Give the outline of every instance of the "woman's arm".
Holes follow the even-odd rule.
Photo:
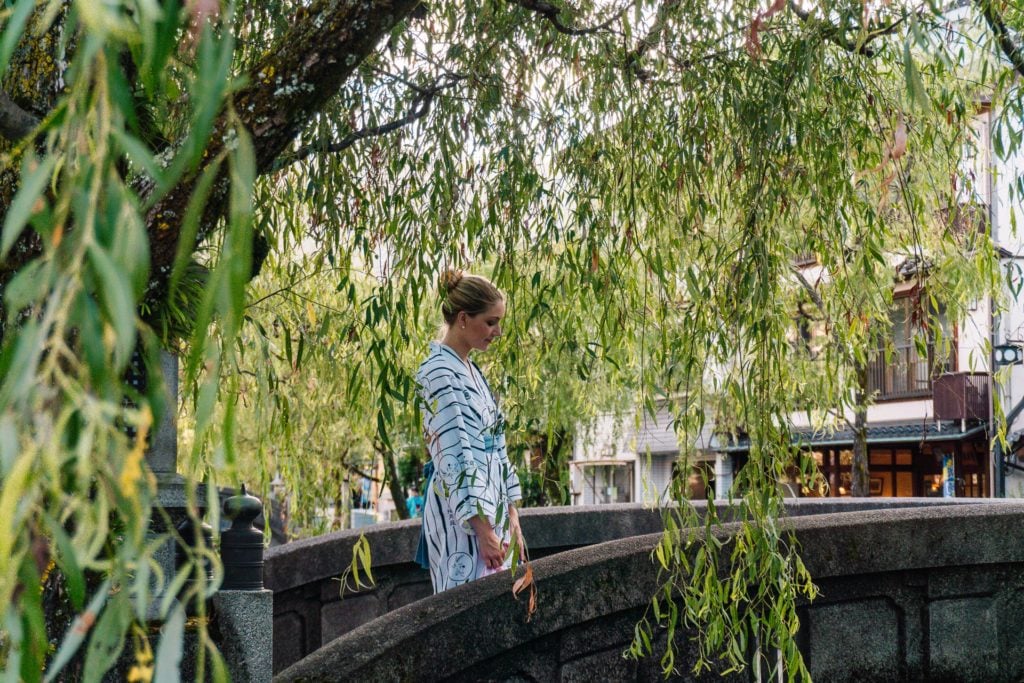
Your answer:
[[[505,550],[500,540],[493,530],[489,521],[478,515],[471,517],[468,521],[477,536],[480,552],[488,569],[499,569],[504,565]]]

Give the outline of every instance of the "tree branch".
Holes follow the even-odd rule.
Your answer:
[[[357,142],[367,138],[383,136],[408,125],[424,117],[430,111],[434,98],[440,91],[452,87],[460,81],[465,80],[466,76],[450,74],[428,88],[422,88],[409,84],[417,93],[411,102],[408,112],[403,116],[387,123],[355,131],[338,141],[329,143],[321,142],[303,146],[293,153],[278,158],[272,167],[273,172],[284,167],[302,160],[316,153],[337,153],[349,148]]]
[[[818,22],[811,16],[811,12],[807,10],[802,10],[795,0],[789,0],[789,7],[805,24],[809,24],[813,21],[821,24],[824,29],[822,35],[827,39],[848,52],[859,54],[870,58],[876,54],[869,44],[876,38],[894,33],[906,20],[910,13],[905,13],[898,19],[891,24],[868,33],[863,42],[859,45],[845,37],[845,32],[838,28],[826,22]]]
[[[250,132],[255,152],[257,174],[274,171],[276,159],[285,151],[308,121],[334,96],[384,37],[412,12],[421,0],[371,0],[355,3],[332,0],[316,0],[300,12],[275,49],[270,51],[250,72],[248,85],[236,93],[231,111],[222,112],[216,121],[202,167],[175,187],[150,210],[146,218],[151,249],[151,265],[154,275],[147,297],[154,301],[161,298],[177,249],[181,226],[190,197],[206,166],[217,162],[229,138],[233,116]],[[222,168],[204,208],[197,241],[201,241],[224,214],[227,204],[229,182],[226,168]]]
[[[638,65],[647,52],[660,40],[666,24],[669,11],[679,5],[679,0],[666,0],[659,7],[654,20],[646,35],[638,42],[637,47],[628,54],[626,60],[626,67],[639,72]]]
[[[10,97],[6,91],[0,90],[0,136],[12,142],[18,142],[32,132],[39,125],[40,120],[17,105]]]
[[[808,281],[799,268],[795,266],[791,266],[791,271],[798,280],[802,287],[823,316],[825,320],[828,320],[828,314],[823,300],[820,294],[814,286]]]
[[[1018,74],[1024,77],[1024,48],[1015,42],[1001,15],[995,8],[993,0],[974,0],[996,38],[1001,50],[1011,63]]]
[[[583,28],[577,28],[568,26],[561,21],[560,16],[562,9],[551,4],[545,0],[509,0],[510,2],[540,15],[549,21],[558,32],[568,35],[576,36],[592,34],[607,30],[614,22],[620,18],[626,8],[624,8],[599,25]]]
[[[240,123],[250,134],[256,157],[256,172],[261,175],[273,170],[275,161],[292,143],[302,128],[315,116],[395,27],[413,12],[422,0],[367,0],[361,3],[338,0],[315,0],[299,10],[278,44],[248,74],[247,85],[234,93],[233,101],[217,115],[201,164],[152,206],[145,217],[150,248],[151,277],[145,298],[151,304],[157,304],[165,294],[167,282],[175,258],[186,210],[197,184],[211,165],[221,166],[203,209],[196,241],[201,242],[219,222],[227,210],[230,181],[223,155],[226,146],[234,137],[233,128]],[[42,253],[40,242],[12,255],[4,264],[9,274]],[[155,183],[138,188],[144,203]]]

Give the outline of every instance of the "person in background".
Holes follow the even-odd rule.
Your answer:
[[[421,515],[423,504],[423,497],[415,490],[406,498],[406,505],[410,518],[416,518]]]

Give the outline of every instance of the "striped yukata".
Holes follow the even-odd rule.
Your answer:
[[[481,515],[490,522],[497,536],[507,544],[511,538],[508,508],[521,498],[519,479],[506,451],[503,418],[489,387],[475,363],[467,366],[451,347],[432,341],[429,355],[417,371],[426,442],[434,467],[434,474],[427,491],[423,517],[423,532],[426,538],[432,584],[436,593],[498,571],[487,569],[479,550],[477,538],[469,522],[473,516]],[[503,568],[509,568],[510,557]]]

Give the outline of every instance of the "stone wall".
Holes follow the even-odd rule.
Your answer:
[[[983,504],[906,508],[794,517],[786,522],[795,530],[805,561],[823,593],[813,604],[802,606],[799,640],[816,681],[1019,681],[1024,674],[1024,562],[1024,503],[994,501]],[[361,680],[655,680],[660,676],[656,657],[635,662],[621,657],[656,586],[656,572],[649,556],[660,535],[648,534],[569,551],[534,562],[540,609],[529,623],[524,620],[524,606],[511,598],[508,575],[495,575],[397,609],[329,643],[279,675],[278,681]],[[676,680],[723,680],[716,674],[692,677],[684,650]],[[734,527],[725,524],[717,533],[728,535]]]
[[[419,537],[419,520],[413,520],[344,531],[269,549],[265,559],[264,584],[274,592],[274,670],[280,671],[338,637],[371,620],[432,594],[428,573],[412,563]],[[636,505],[604,505],[596,506],[523,509],[522,522],[533,560],[557,553],[613,540],[659,532],[661,528],[661,512]],[[790,505],[789,514],[793,516],[897,506],[926,506],[960,504],[964,501],[933,499],[875,499],[800,499]],[[339,576],[351,562],[353,545],[363,533],[370,543],[375,587],[357,592],[346,590],[343,600]]]

